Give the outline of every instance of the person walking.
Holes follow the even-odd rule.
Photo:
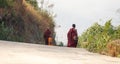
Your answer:
[[[48,28],[47,28],[44,33],[44,35],[45,45],[48,45],[48,38],[50,37],[51,33],[50,29]]]
[[[78,36],[76,28],[75,30],[76,25],[74,24],[72,24],[72,28],[68,31],[67,35],[68,41],[67,47],[76,47],[78,42]]]

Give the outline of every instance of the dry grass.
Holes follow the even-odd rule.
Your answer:
[[[21,33],[24,38],[24,42],[33,42],[31,43],[36,42],[34,43],[38,42],[37,43],[43,40],[43,34],[44,30],[48,27],[50,27],[51,24],[49,24],[54,22],[51,20],[51,17],[49,17],[49,14],[45,13],[47,16],[44,16],[43,13],[44,12],[42,12],[39,10],[37,10],[31,5],[24,0],[15,0],[13,8],[11,10],[13,11],[10,11],[7,9],[5,10],[9,11],[10,14],[12,13],[10,12],[14,12],[15,16],[14,18],[12,16],[12,18],[17,20],[14,21],[19,21],[16,23],[20,24],[20,23],[23,25],[15,26],[14,27],[14,28],[18,28],[23,29],[24,32]],[[3,12],[0,8],[0,13],[2,16]],[[20,30],[18,29],[15,31],[20,32]],[[15,22],[10,22],[13,23]],[[50,28],[53,29],[55,28]]]
[[[108,54],[109,55],[115,57],[119,56],[120,54],[120,39],[112,41],[107,44]]]

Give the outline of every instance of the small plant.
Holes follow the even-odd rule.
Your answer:
[[[61,43],[57,46],[64,46],[63,43],[64,42],[59,42]]]

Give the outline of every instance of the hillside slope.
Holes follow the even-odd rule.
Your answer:
[[[1,36],[0,34],[0,39],[4,40],[19,41],[33,43],[39,43],[43,42],[43,34],[44,30],[48,27],[50,27],[51,31],[54,32],[54,24],[53,17],[48,14],[48,13],[43,10],[43,11],[35,9],[34,6],[33,6],[25,1],[26,0],[12,0],[14,1],[10,0],[12,1],[7,1],[7,3],[11,3],[7,5],[9,6],[3,7],[5,6],[1,7],[0,8],[0,32]]]

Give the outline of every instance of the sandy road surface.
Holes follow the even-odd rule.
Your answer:
[[[0,64],[120,64],[120,58],[116,58],[102,55],[94,53],[91,53],[85,50],[86,49],[74,48],[60,47],[52,46],[48,46],[42,45],[32,44],[20,43],[14,42],[0,41]]]

